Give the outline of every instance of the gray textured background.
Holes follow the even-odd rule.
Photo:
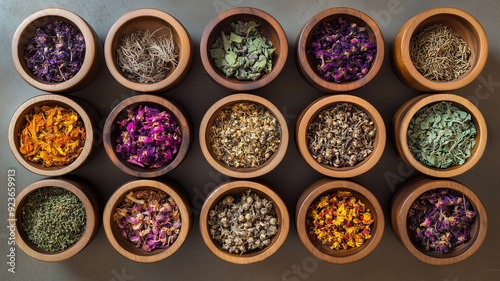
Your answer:
[[[48,7],[61,7],[71,10],[86,20],[95,30],[103,42],[110,27],[123,14],[134,9],[148,7],[162,9],[175,17],[185,26],[192,38],[196,54],[191,72],[179,87],[163,95],[179,102],[188,110],[197,133],[202,116],[211,104],[230,93],[214,83],[204,71],[199,56],[199,42],[206,24],[219,12],[236,6],[250,6],[262,9],[276,18],[282,25],[287,35],[290,49],[289,58],[281,75],[269,87],[253,92],[270,100],[283,112],[289,123],[292,138],[285,158],[275,170],[261,178],[276,188],[287,205],[293,219],[296,200],[307,186],[322,176],[307,165],[298,154],[293,138],[296,119],[305,106],[323,94],[309,86],[299,75],[293,60],[296,36],[301,28],[313,15],[327,8],[342,6],[357,8],[371,16],[380,25],[387,47],[401,25],[412,17],[430,8],[450,5],[449,1],[357,0],[346,1],[210,0],[161,1],[157,0],[128,1],[124,0],[108,1],[37,0],[10,1],[2,0],[0,4],[1,37],[0,44],[0,145],[0,165],[2,188],[0,194],[0,280],[108,280],[112,281],[151,280],[350,280],[422,280],[451,281],[474,280],[500,280],[500,213],[497,209],[500,201],[499,144],[498,137],[500,77],[499,56],[500,37],[498,33],[500,5],[498,1],[453,1],[453,5],[470,13],[482,23],[488,35],[490,50],[488,61],[479,79],[453,93],[469,98],[476,103],[486,119],[489,131],[486,152],[480,162],[471,170],[455,179],[473,189],[483,201],[488,212],[489,224],[488,234],[481,248],[466,261],[451,266],[430,266],[414,258],[397,240],[389,224],[390,198],[400,180],[411,176],[389,143],[379,163],[371,171],[354,179],[374,192],[383,207],[387,223],[384,235],[378,247],[365,259],[349,265],[334,265],[315,260],[298,239],[293,220],[287,240],[281,249],[265,261],[250,265],[234,265],[219,259],[210,252],[201,239],[196,216],[192,231],[182,248],[170,258],[154,264],[141,264],[130,261],[118,254],[109,243],[102,228],[93,242],[83,251],[69,260],[56,263],[44,263],[31,258],[17,248],[16,255],[16,274],[7,272],[7,174],[7,169],[16,169],[17,190],[41,178],[21,167],[9,151],[7,139],[7,126],[16,108],[27,99],[44,93],[25,83],[14,69],[10,56],[10,46],[13,33],[22,20],[35,11]],[[368,85],[351,93],[367,100],[379,110],[387,126],[399,106],[418,93],[402,84],[392,72],[387,53],[381,71]],[[185,161],[167,176],[180,183],[191,196],[195,213],[199,210],[205,195],[226,178],[215,171],[204,159],[197,138]],[[105,118],[118,102],[134,93],[118,84],[104,66],[96,80],[83,90],[72,95],[88,100]],[[97,187],[105,201],[118,186],[133,178],[115,168],[102,148],[96,158],[73,174],[87,178]],[[480,81],[495,81],[489,84]]]

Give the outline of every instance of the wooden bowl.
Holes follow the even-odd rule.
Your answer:
[[[251,91],[264,87],[273,81],[279,74],[285,65],[288,53],[288,43],[285,32],[277,20],[263,11],[255,8],[243,7],[238,7],[223,12],[219,14],[211,21],[207,25],[201,37],[200,48],[201,59],[205,70],[213,80],[227,90],[234,92]],[[229,78],[216,67],[210,55],[210,50],[212,45],[222,33],[228,34],[232,31],[231,23],[238,21],[253,21],[260,24],[258,28],[259,32],[271,41],[276,49],[273,56],[273,66],[271,72],[262,76],[255,81],[241,81],[235,78]]]
[[[201,122],[199,137],[201,149],[205,158],[214,169],[228,176],[238,178],[249,178],[261,176],[273,170],[281,161],[285,155],[288,145],[289,139],[287,123],[283,116],[276,106],[264,98],[250,94],[241,93],[231,95],[221,99],[211,106],[205,114]],[[247,102],[259,104],[268,109],[277,119],[281,128],[281,141],[278,148],[269,159],[258,167],[248,168],[238,168],[229,166],[222,161],[217,159],[210,146],[210,142],[209,137],[210,131],[209,129],[212,125],[219,112],[232,105],[241,102]]]
[[[203,205],[200,215],[200,232],[205,243],[212,253],[221,259],[236,264],[249,264],[261,261],[269,257],[277,251],[284,243],[288,234],[290,225],[288,212],[285,204],[279,196],[273,189],[266,185],[255,182],[243,180],[225,182],[217,186],[207,197]],[[277,216],[278,224],[278,231],[276,235],[271,238],[271,243],[262,249],[258,250],[253,250],[243,254],[238,254],[230,253],[222,248],[220,244],[211,238],[208,222],[209,213],[221,200],[230,195],[236,198],[250,189],[252,193],[254,193],[265,199],[272,201]]]
[[[385,49],[384,40],[381,32],[377,24],[366,14],[356,9],[344,7],[337,7],[324,10],[312,17],[304,26],[299,33],[296,42],[296,63],[299,71],[303,78],[312,86],[321,91],[328,93],[334,93],[350,91],[357,89],[363,86],[373,79],[380,69],[383,62]],[[312,39],[313,34],[317,27],[323,23],[332,21],[339,17],[348,19],[365,27],[369,37],[370,41],[375,42],[377,47],[377,51],[368,73],[362,78],[354,81],[338,83],[328,81],[318,74],[314,60],[314,56],[308,51],[308,47]]]
[[[101,222],[101,208],[99,205],[100,199],[97,192],[90,186],[82,181],[78,181],[75,179],[52,178],[54,179],[45,179],[37,181],[27,186],[20,191],[16,197],[15,211],[14,212],[15,217],[9,217],[9,219],[14,219],[16,227],[15,233],[16,233],[15,239],[16,245],[28,255],[38,260],[54,262],[65,260],[75,255],[84,249],[94,238],[99,230]],[[50,186],[59,187],[70,191],[77,196],[84,205],[87,217],[85,229],[83,234],[77,242],[71,246],[63,250],[56,252],[45,251],[32,243],[22,229],[22,208],[29,194],[38,189]]]
[[[9,125],[9,131],[8,138],[11,151],[20,164],[30,171],[37,174],[45,176],[60,176],[71,172],[77,169],[86,163],[93,155],[97,149],[97,144],[94,143],[94,128],[96,123],[94,115],[94,109],[82,102],[78,102],[74,99],[59,95],[53,94],[45,94],[30,99],[21,105],[14,114]],[[34,106],[43,106],[46,105],[58,105],[68,109],[72,109],[77,112],[81,119],[85,128],[86,138],[83,150],[77,158],[70,164],[59,166],[44,167],[42,163],[33,163],[25,159],[19,150],[20,146],[19,134],[21,126],[26,124],[25,116],[34,110]]]
[[[173,182],[166,183],[153,180],[134,180],[126,183],[119,187],[110,197],[105,207],[103,217],[103,224],[106,235],[113,248],[125,257],[136,262],[147,263],[157,262],[170,256],[176,252],[183,244],[189,235],[192,225],[191,210],[189,206],[189,199],[182,188]],[[156,249],[149,252],[137,247],[134,243],[121,236],[120,231],[118,227],[113,219],[113,215],[115,211],[122,203],[128,192],[144,190],[163,191],[173,198],[179,208],[181,219],[181,229],[177,238],[167,249]]]
[[[296,143],[300,154],[305,161],[315,170],[327,176],[339,178],[347,178],[356,176],[366,172],[370,169],[378,162],[382,155],[385,147],[386,139],[386,131],[383,119],[375,108],[368,102],[358,97],[349,95],[333,95],[322,97],[314,101],[303,110],[297,121],[296,130]],[[374,124],[377,131],[375,139],[374,148],[371,154],[366,158],[352,167],[345,167],[337,168],[331,165],[323,164],[316,161],[311,154],[308,148],[308,143],[306,137],[309,124],[314,120],[321,111],[337,103],[343,102],[350,103],[363,110],[369,115]]]
[[[478,162],[485,150],[487,139],[487,129],[485,121],[479,109],[473,105],[470,101],[462,97],[455,95],[446,93],[442,94],[427,95],[414,98],[401,107],[393,118],[394,130],[394,135],[397,151],[405,162],[410,166],[422,173],[430,176],[439,177],[451,177],[456,176],[465,172],[474,166]],[[438,168],[430,167],[418,161],[413,155],[408,147],[407,136],[408,126],[410,121],[417,111],[424,107],[440,101],[451,101],[459,108],[469,113],[477,131],[476,137],[474,139],[476,142],[475,146],[471,152],[471,156],[467,159],[463,165],[457,165],[442,169]]]
[[[140,92],[156,93],[168,90],[178,85],[187,75],[190,69],[193,57],[192,44],[189,34],[182,24],[169,14],[160,10],[147,8],[149,9],[138,9],[127,13],[118,19],[110,29],[105,40],[104,53],[106,64],[111,74],[120,84],[129,89]],[[178,64],[175,68],[171,68],[167,74],[165,79],[156,83],[144,84],[134,82],[124,77],[117,61],[117,49],[120,42],[124,37],[133,33],[140,31],[144,32],[149,29],[152,32],[164,26],[169,27],[172,33],[172,37],[179,50]],[[166,29],[161,29],[155,34],[162,35],[169,35],[171,32]]]
[[[18,27],[13,36],[11,48],[11,55],[14,66],[21,77],[28,83],[34,87],[43,91],[58,93],[64,93],[73,92],[82,89],[90,83],[98,74],[103,63],[103,50],[101,42],[97,34],[87,22],[74,13],[64,9],[58,8],[47,8],[36,12],[25,19]],[[80,69],[75,76],[66,81],[53,83],[38,78],[27,66],[24,56],[24,47],[35,34],[38,27],[46,25],[56,20],[70,24],[79,30],[82,34],[84,38],[86,47],[84,61]]]
[[[107,153],[112,162],[121,170],[126,173],[133,176],[146,178],[157,177],[166,174],[175,168],[183,161],[191,146],[193,135],[191,122],[188,115],[182,107],[174,102],[158,96],[150,95],[137,95],[126,99],[120,103],[112,110],[105,123],[103,133],[104,146]],[[171,161],[159,168],[146,168],[127,162],[121,155],[117,153],[115,149],[117,145],[117,139],[119,135],[119,127],[117,124],[118,120],[126,118],[128,109],[137,107],[140,105],[153,106],[171,113],[172,116],[180,128],[182,136],[181,144],[177,153]]]
[[[488,43],[486,34],[482,26],[473,16],[466,12],[457,8],[447,7],[440,7],[428,10],[412,18],[402,26],[394,38],[391,53],[391,61],[393,69],[401,81],[410,87],[418,91],[429,92],[449,91],[461,88],[467,85],[475,79],[480,73],[484,67],[488,56]],[[418,72],[411,60],[409,48],[410,40],[412,36],[418,34],[422,28],[438,23],[443,24],[449,27],[463,39],[467,43],[471,50],[469,61],[471,65],[469,70],[457,79],[448,82],[442,81],[433,81],[426,78]]]
[[[366,188],[354,182],[346,180],[336,180],[324,178],[313,183],[303,192],[298,201],[296,207],[296,225],[298,234],[301,241],[308,250],[317,258],[330,263],[337,264],[345,264],[357,261],[367,256],[376,248],[382,237],[384,230],[384,217],[382,209],[376,197]],[[371,214],[374,221],[371,228],[371,233],[372,237],[366,240],[362,246],[355,248],[333,250],[319,240],[312,237],[308,234],[306,223],[308,208],[321,197],[337,191],[350,191],[356,198],[360,200],[371,210]]]
[[[424,262],[435,265],[446,265],[460,262],[471,256],[481,245],[486,235],[487,229],[487,218],[486,211],[482,203],[478,197],[472,190],[461,184],[455,181],[446,179],[434,179],[424,176],[420,176],[409,180],[402,185],[393,199],[391,213],[391,221],[393,230],[400,241],[407,250],[418,259]],[[408,232],[407,221],[408,212],[412,204],[419,196],[428,191],[440,188],[447,188],[463,193],[477,213],[475,222],[471,225],[469,241],[456,247],[450,253],[441,253],[437,251],[427,251],[419,242],[415,241],[413,235]]]

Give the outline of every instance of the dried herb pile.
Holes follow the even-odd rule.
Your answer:
[[[38,247],[46,251],[55,252],[66,249],[78,241],[82,236],[85,229],[87,217],[84,205],[76,195],[65,189],[58,187],[44,187],[36,190],[28,195],[22,209],[22,219],[21,226],[28,239]]]
[[[26,160],[35,163],[42,163],[44,167],[58,166],[72,163],[81,153],[85,144],[86,134],[84,126],[77,113],[72,109],[66,109],[57,105],[52,106],[35,106],[32,112],[25,116],[27,121],[25,125],[21,126],[19,134],[20,146],[19,150]]]
[[[182,225],[180,211],[174,199],[161,191],[143,190],[141,191],[132,191],[127,194],[123,202],[115,211],[113,215],[113,219],[117,225],[123,238],[125,238],[136,244],[136,248],[141,248],[149,252],[155,249],[163,249],[167,248],[174,243],[178,236]]]
[[[468,241],[470,237],[470,227],[474,223],[476,213],[472,208],[470,203],[463,194],[454,190],[443,188],[429,191],[419,196],[413,203],[408,211],[407,224],[409,232],[414,235],[415,239],[428,250],[434,250],[443,253],[449,252],[455,247]]]
[[[169,27],[164,26],[152,32],[148,28],[145,32],[139,31],[126,36],[121,41],[117,48],[117,61],[123,75],[130,81],[143,84],[154,83],[164,80],[171,68],[176,68],[178,61],[179,50],[173,39],[171,31]],[[163,29],[168,29],[168,35],[164,35],[158,36],[156,33]]]
[[[61,21],[54,21],[44,26],[38,27],[35,35],[24,47],[25,52],[24,57],[28,68],[32,70],[37,77],[45,81],[53,83],[66,81],[75,76],[82,66],[85,56],[85,41],[81,32],[72,25]]]
[[[330,165],[336,167],[351,167],[362,161],[373,152],[376,133],[376,129],[374,123],[366,112],[349,103],[336,103],[320,112],[314,120],[308,125],[308,129],[306,133],[308,148],[313,158],[319,163]]]
[[[476,136],[477,131],[471,119],[471,115],[466,112],[459,109],[451,102],[446,102],[442,101],[422,108],[413,116],[409,123],[407,134],[408,147],[415,158],[420,162],[428,166],[438,168],[445,168],[457,165],[462,165],[471,156],[471,152],[475,145],[474,137]]]
[[[180,128],[170,113],[164,110],[162,111],[156,108],[140,105],[135,108],[129,108],[127,117],[118,121],[119,127],[119,134],[117,141],[116,152],[120,154],[127,162],[143,167],[150,168],[160,168],[173,159],[178,152],[182,139]]]
[[[362,246],[367,239],[371,238],[371,230],[370,226],[374,221],[372,218],[370,209],[366,207],[363,202],[347,191],[338,191],[324,196],[309,206],[306,218],[306,227],[309,235],[314,239],[318,239],[324,244],[335,250],[352,248]]]
[[[316,65],[316,69],[321,76],[328,81],[337,82],[339,83],[352,81],[363,78],[369,72],[370,66],[375,57],[377,49],[376,44],[370,40],[366,28],[345,18],[339,17],[332,21],[322,23],[314,30],[311,42],[308,47],[308,51],[314,56],[314,61]]]
[[[210,49],[210,54],[217,68],[225,74],[227,78],[234,77],[239,80],[257,80],[263,75],[271,72],[273,64],[272,58],[275,50],[272,42],[261,34],[258,29],[259,24],[252,21],[246,22],[238,21],[235,23],[231,23],[232,30],[228,36],[222,32]]]
[[[222,246],[222,248],[230,253],[242,254],[252,250],[261,249],[269,245],[273,236],[277,234],[278,230],[278,222],[272,202],[248,190],[247,192],[236,198],[231,196],[227,196],[220,202],[216,205],[214,209],[210,210],[208,223],[210,231],[210,236]]]
[[[219,112],[209,130],[209,137],[210,145],[217,159],[222,161],[229,166],[242,168],[257,167],[261,165],[270,158],[279,146],[281,138],[281,128],[275,116],[267,109],[263,105],[247,102],[243,102],[229,106]]]
[[[457,79],[467,71],[470,67],[469,59],[471,54],[470,46],[457,34],[452,31],[448,26],[441,24],[436,24],[425,28],[411,38],[409,47],[411,60],[416,69],[427,79],[437,81],[451,81]]]

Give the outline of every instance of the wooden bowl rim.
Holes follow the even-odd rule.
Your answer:
[[[15,68],[24,80],[34,87],[41,90],[49,92],[63,92],[76,86],[84,80],[86,76],[90,73],[96,52],[97,41],[88,23],[76,14],[68,10],[60,8],[45,8],[32,14],[22,21],[14,33],[11,48],[11,56]],[[45,17],[60,17],[72,23],[72,25],[82,33],[85,41],[85,55],[83,63],[80,69],[73,77],[66,81],[57,83],[43,82],[39,79],[35,77],[34,73],[29,73],[24,70],[23,65],[26,64],[24,60],[22,61],[19,59],[22,54],[19,53],[18,46],[20,42],[19,38],[21,38],[25,30],[35,21]]]
[[[93,232],[94,228],[99,227],[93,217],[100,216],[94,206],[90,199],[80,187],[81,183],[76,184],[72,181],[63,179],[50,178],[36,181],[30,184],[21,190],[16,197],[15,218],[19,218],[16,222],[16,235],[15,239],[16,243],[25,253],[33,258],[44,261],[55,262],[65,260],[75,255],[85,248],[89,244],[93,237]],[[37,247],[31,242],[24,241],[25,234],[21,235],[21,214],[22,208],[26,199],[29,194],[38,189],[45,187],[52,187],[52,186],[66,189],[76,195],[84,205],[87,219],[85,229],[79,240],[69,247],[63,250],[56,252],[50,252],[42,250]]]
[[[349,180],[342,180],[323,178],[310,185],[302,194],[297,202],[296,211],[296,225],[298,234],[301,241],[310,253],[317,258],[329,263],[338,264],[343,264],[355,262],[369,255],[377,246],[381,240],[384,232],[385,222],[383,211],[376,197],[368,189],[357,183]],[[327,192],[332,192],[338,190],[346,190],[358,193],[365,197],[370,202],[363,202],[371,204],[374,208],[371,213],[375,213],[377,220],[372,228],[377,230],[371,233],[372,237],[365,242],[368,246],[357,253],[351,255],[340,257],[329,255],[319,250],[311,241],[306,231],[306,217],[309,206],[319,198],[319,196]]]
[[[287,123],[282,114],[275,105],[266,99],[255,95],[244,93],[238,93],[223,98],[219,100],[210,107],[205,114],[201,122],[199,135],[199,139],[202,152],[205,158],[213,168],[227,176],[238,178],[251,178],[261,176],[271,171],[280,164],[286,153],[289,141],[289,133]],[[281,138],[279,146],[277,150],[271,158],[256,168],[236,168],[230,167],[222,162],[217,160],[212,157],[206,136],[210,121],[215,114],[229,105],[237,102],[248,102],[260,104],[266,108],[275,116],[279,123],[281,128]]]
[[[298,35],[296,53],[298,60],[298,65],[311,83],[316,87],[320,87],[322,91],[331,93],[351,91],[360,88],[372,80],[376,76],[382,65],[385,53],[385,45],[382,33],[376,22],[366,14],[356,9],[345,7],[328,8],[320,12],[313,16],[304,26],[300,31]],[[366,24],[366,28],[370,29],[375,35],[377,50],[374,60],[368,72],[363,78],[352,81],[339,83],[325,80],[313,69],[309,63],[302,63],[307,61],[307,39],[309,35],[318,24],[327,18],[345,15],[358,19]]]
[[[478,108],[471,102],[463,97],[447,93],[442,93],[425,96],[413,103],[406,112],[404,116],[401,120],[401,125],[397,128],[396,139],[400,142],[399,147],[401,150],[403,159],[412,167],[424,174],[437,177],[453,177],[463,173],[472,168],[479,160],[482,156],[485,150],[487,141],[487,127],[484,118]],[[442,101],[450,101],[463,107],[471,116],[472,122],[477,121],[476,129],[477,131],[476,139],[475,152],[468,158],[464,164],[450,167],[443,169],[433,168],[419,162],[413,155],[409,149],[407,139],[408,124],[417,111],[424,107]]]
[[[360,97],[343,94],[338,95],[324,96],[312,102],[302,113],[297,122],[296,137],[297,147],[301,156],[312,168],[326,176],[341,178],[347,178],[357,176],[366,172],[372,168],[380,159],[385,149],[386,137],[386,129],[383,119],[377,110],[368,102]],[[329,165],[318,163],[312,156],[307,147],[306,132],[307,134],[308,125],[314,117],[316,117],[319,111],[334,104],[343,102],[352,104],[366,112],[371,118],[377,129],[375,140],[374,148],[371,154],[361,162],[352,167],[348,167],[336,168]]]
[[[418,83],[431,91],[448,91],[458,89],[467,85],[475,79],[480,73],[486,64],[488,53],[488,44],[486,32],[478,20],[470,14],[463,10],[452,7],[438,7],[430,9],[419,14],[408,21],[404,26],[405,27],[400,44],[397,48],[401,48],[401,54],[403,62],[408,70],[408,75]],[[412,63],[409,50],[410,41],[418,26],[424,21],[434,16],[452,16],[460,19],[466,22],[475,29],[471,33],[477,38],[479,47],[478,54],[477,63],[470,72],[464,74],[456,80],[440,82],[430,80],[421,75]]]
[[[141,8],[129,12],[121,16],[113,25],[108,32],[105,40],[104,49],[104,54],[107,67],[115,80],[125,87],[138,92],[157,92],[167,88],[171,85],[175,84],[178,80],[183,78],[183,74],[188,70],[192,57],[191,49],[192,45],[190,37],[187,31],[179,21],[171,15],[159,9],[147,8]],[[176,32],[179,36],[180,40],[179,49],[184,49],[179,54],[179,61],[173,72],[168,75],[164,80],[155,83],[145,84],[134,82],[124,77],[121,72],[115,64],[112,47],[114,41],[122,39],[116,37],[118,31],[127,26],[130,22],[142,17],[149,18],[153,18],[161,22],[165,22],[173,28],[172,32]]]
[[[111,112],[107,118],[103,130],[103,137],[104,147],[108,156],[112,161],[114,165],[127,174],[138,177],[145,177],[147,178],[160,176],[165,174],[176,168],[183,161],[187,154],[193,137],[187,116],[177,105],[165,98],[154,95],[143,94],[130,97],[119,103]],[[178,152],[172,160],[160,168],[156,168],[146,172],[130,167],[122,162],[121,158],[122,157],[115,152],[115,148],[112,144],[116,141],[111,140],[111,129],[116,123],[118,115],[128,108],[135,107],[143,103],[151,103],[163,108],[167,109],[172,116],[177,122],[180,128],[182,135],[181,145],[178,150]],[[175,114],[172,112],[177,112],[180,114]]]
[[[201,210],[199,224],[201,233],[203,240],[212,253],[221,259],[236,264],[249,264],[261,261],[273,255],[283,244],[287,237],[290,225],[290,217],[286,206],[279,195],[270,186],[252,181],[246,180],[231,180],[222,183],[212,190],[205,200],[205,201]],[[250,257],[246,257],[245,255],[231,254],[224,250],[219,249],[209,235],[207,222],[208,218],[208,214],[212,206],[219,202],[228,193],[235,189],[244,187],[252,190],[256,190],[266,195],[266,197],[272,198],[276,212],[281,214],[281,222],[279,222],[279,229],[278,236],[275,242],[258,251],[259,253]]]
[[[480,247],[484,240],[487,232],[487,217],[486,210],[480,199],[473,190],[462,184],[453,180],[443,179],[428,179],[417,181],[411,186],[408,187],[411,191],[410,195],[404,199],[398,215],[400,223],[397,224],[397,230],[400,234],[400,238],[404,246],[413,256],[426,263],[438,265],[447,265],[460,262],[468,258]],[[445,257],[439,258],[430,256],[416,248],[410,239],[407,227],[407,216],[409,209],[414,201],[425,192],[431,190],[441,188],[452,189],[463,194],[467,197],[474,208],[478,217],[474,223],[477,224],[479,229],[477,238],[473,241],[468,241],[468,249],[460,255],[453,257]],[[482,223],[484,227],[480,226]]]
[[[208,23],[202,35],[200,43],[200,55],[203,66],[208,75],[217,83],[223,87],[233,92],[252,91],[264,87],[273,81],[281,72],[286,62],[288,54],[288,43],[285,31],[276,19],[269,14],[260,9],[248,7],[238,7],[224,11],[220,13]],[[258,18],[262,21],[268,23],[276,33],[280,44],[279,56],[277,56],[271,72],[267,75],[255,81],[239,81],[233,82],[220,75],[219,71],[213,68],[211,61],[212,60],[208,55],[209,46],[208,45],[208,40],[213,30],[227,18],[236,15],[247,15]]]
[[[14,113],[9,125],[9,131],[8,136],[10,149],[17,161],[28,170],[34,173],[45,176],[60,176],[69,173],[82,166],[88,159],[91,153],[94,142],[94,132],[91,119],[85,110],[75,101],[68,97],[56,94],[44,94],[32,98],[23,103]],[[15,134],[19,134],[18,130],[16,133],[16,124],[20,118],[25,118],[20,115],[30,107],[30,113],[36,104],[53,104],[56,103],[61,103],[65,104],[65,108],[71,108],[75,110],[85,125],[86,138],[83,150],[80,154],[72,163],[65,165],[46,168],[41,164],[34,164],[41,167],[35,167],[24,158],[19,151],[15,142]]]
[[[103,224],[106,236],[115,250],[125,257],[136,262],[147,263],[157,262],[167,258],[172,255],[183,245],[189,234],[192,222],[191,211],[189,206],[182,195],[172,185],[158,181],[149,179],[137,179],[129,181],[117,188],[108,200],[104,209],[103,216]],[[114,222],[113,215],[115,208],[123,202],[118,200],[132,190],[148,190],[163,191],[173,198],[179,208],[181,215],[181,219],[182,225],[179,234],[174,243],[165,249],[158,249],[151,252],[157,254],[145,255],[135,254],[120,246],[118,239],[133,243],[120,237],[115,237],[112,230]]]

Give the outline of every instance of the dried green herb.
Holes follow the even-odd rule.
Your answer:
[[[28,196],[22,208],[22,228],[29,240],[42,249],[46,251],[55,252],[68,248],[79,240],[85,229],[87,216],[84,205],[76,195],[66,189],[58,187],[43,187],[32,192]]]
[[[209,135],[210,145],[217,159],[222,161],[228,165],[234,167],[246,168],[259,166],[269,159],[278,148],[281,140],[281,128],[275,116],[267,109],[263,105],[252,103],[244,102],[242,103],[237,103],[227,107],[219,112],[210,128]]]
[[[408,146],[411,152],[417,160],[426,165],[431,167],[442,168],[463,164],[471,154],[471,150],[474,148],[475,144],[474,138],[477,132],[471,118],[470,114],[454,106],[452,102],[446,102],[444,101],[421,108],[411,119],[408,127],[407,138]]]
[[[471,54],[471,50],[465,41],[457,34],[452,31],[448,26],[441,24],[435,24],[423,29],[416,35],[412,36],[409,47],[411,59],[413,64],[419,72],[427,79],[437,81],[449,81],[457,79],[467,71],[470,67],[469,58]]]
[[[353,166],[362,161],[373,152],[376,133],[376,129],[374,123],[367,113],[350,103],[336,103],[320,112],[317,116],[308,126],[306,137],[308,144],[308,148],[312,156],[317,162],[338,167],[348,167]]]

